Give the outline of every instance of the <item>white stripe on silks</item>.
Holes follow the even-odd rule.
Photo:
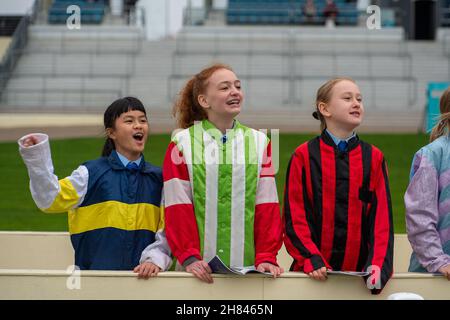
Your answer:
[[[273,177],[263,177],[259,179],[259,183],[258,183],[256,196],[255,205],[266,203],[278,203],[277,189],[276,187],[275,178]]]
[[[72,172],[72,173],[68,178],[72,185],[75,189],[79,198],[77,203],[73,208],[77,207],[82,203],[87,192],[88,187],[89,173],[87,167],[83,165],[80,165],[77,169]]]
[[[208,262],[216,255],[217,237],[217,213],[218,191],[218,184],[219,154],[219,148],[216,141],[204,130],[203,136],[204,142],[205,164],[205,200],[205,220],[204,241],[203,260]]]
[[[176,134],[176,135],[174,139],[176,141],[177,147],[183,154],[188,169],[189,179],[191,184],[192,194],[194,191],[193,181],[192,162],[192,156],[191,139],[189,129],[185,129]]]
[[[245,228],[245,193],[246,183],[245,158],[245,144],[243,130],[237,130],[236,135],[232,142],[232,189],[231,222],[230,261],[231,267],[242,267],[244,262]]]
[[[191,182],[177,178],[173,178],[165,182],[164,181],[165,201],[165,207],[167,207],[178,204],[192,204],[192,195]]]
[[[252,129],[251,129],[255,139],[256,151],[257,151],[258,159],[257,157],[258,163],[258,180],[259,178],[262,167],[263,158],[266,147],[267,141],[267,136],[262,132]]]

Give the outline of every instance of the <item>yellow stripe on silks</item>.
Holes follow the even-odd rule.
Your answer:
[[[60,190],[58,194],[50,207],[41,211],[48,213],[57,213],[66,212],[76,205],[79,201],[79,197],[76,190],[69,179],[70,178],[64,178],[59,181]]]
[[[128,204],[116,201],[107,201],[69,211],[68,217],[70,234],[76,234],[102,228],[111,227],[129,231],[140,230],[148,230],[156,232],[160,222],[160,208],[152,204],[144,203]]]

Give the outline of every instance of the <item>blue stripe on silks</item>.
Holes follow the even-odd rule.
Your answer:
[[[75,251],[75,264],[82,270],[131,270],[138,265],[143,250],[151,243],[155,242],[155,233],[147,230],[127,231],[114,228],[103,228],[77,234],[71,235],[71,241]]]

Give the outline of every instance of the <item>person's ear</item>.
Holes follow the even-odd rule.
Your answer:
[[[319,102],[318,107],[319,112],[326,118],[327,118],[331,117],[331,113],[329,112],[329,108],[327,104],[323,102]]]
[[[113,140],[115,140],[116,137],[115,136],[114,130],[112,128],[108,128],[107,127],[106,132],[107,137]]]
[[[197,100],[200,106],[205,109],[209,109],[210,107],[210,106],[207,99],[206,95],[202,94],[200,94],[197,98]]]

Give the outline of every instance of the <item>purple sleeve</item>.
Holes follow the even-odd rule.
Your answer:
[[[439,268],[450,263],[450,256],[443,252],[441,241],[437,227],[439,216],[438,203],[439,205],[439,183],[437,170],[433,163],[433,159],[427,159],[420,150],[414,157],[413,164],[412,176],[404,198],[406,210],[406,223],[408,238],[415,253],[421,265],[426,268],[428,272],[438,272]]]

